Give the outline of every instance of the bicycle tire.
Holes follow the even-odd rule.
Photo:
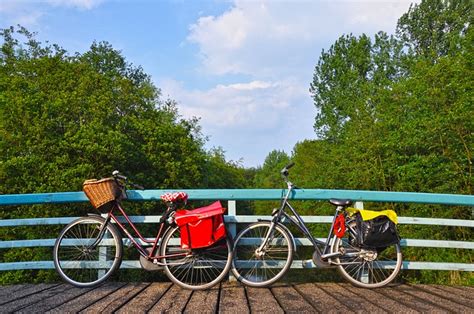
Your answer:
[[[231,266],[232,258],[232,243],[229,237],[222,239],[208,247],[197,249],[182,249],[180,243],[180,231],[179,227],[170,227],[162,238],[162,244],[160,250],[165,273],[171,281],[184,288],[194,290],[203,290],[208,289],[220,282],[227,274]],[[185,256],[180,256],[170,257],[174,255],[185,254]]]
[[[91,249],[90,245],[96,240],[99,233],[100,226],[105,222],[104,218],[98,216],[80,217],[66,226],[60,233],[54,245],[53,254],[54,267],[62,279],[68,283],[77,287],[94,287],[102,283],[110,277],[120,266],[122,259],[123,249],[121,236],[116,227],[111,224],[107,224],[107,230],[100,242]],[[101,271],[93,266],[98,267],[104,268]],[[107,237],[110,234],[112,238]]]
[[[385,286],[394,280],[400,271],[402,263],[402,256],[401,249],[399,244],[393,244],[382,250],[372,249],[366,249],[359,247],[353,237],[347,231],[343,238],[333,237],[332,252],[344,252],[342,256],[334,258],[334,261],[337,266],[339,273],[348,281],[356,286],[364,288],[377,288]],[[357,231],[354,224],[351,229]]]
[[[294,249],[292,237],[284,228],[276,224],[273,231],[279,234],[273,235],[269,242],[278,244],[272,250],[272,255],[269,254],[270,250],[267,245],[266,251],[262,254],[257,254],[256,251],[261,244],[271,225],[271,222],[258,222],[250,225],[241,231],[236,237],[234,244],[234,254],[232,266],[232,272],[236,278],[244,284],[253,287],[265,287],[270,285],[279,280],[288,270],[292,262]],[[282,254],[275,254],[280,252]]]

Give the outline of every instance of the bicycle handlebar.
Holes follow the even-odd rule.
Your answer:
[[[289,169],[295,165],[295,163],[293,162],[291,162],[283,168],[280,172],[282,176],[286,183],[287,181],[288,183],[288,176],[289,174],[288,169]]]
[[[292,162],[290,163],[283,168],[280,172],[282,176],[287,177],[289,174],[288,170],[296,164],[293,162]]]
[[[120,174],[118,170],[114,170],[112,173],[112,175],[116,178],[121,179],[125,181],[127,181],[127,177]]]
[[[128,185],[140,190],[144,190],[145,189],[143,186],[136,184],[128,182],[128,178],[126,176],[119,174],[121,173],[117,170],[115,170],[112,172],[112,176],[116,179],[122,180],[123,181],[123,185]]]

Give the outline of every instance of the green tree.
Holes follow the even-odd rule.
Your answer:
[[[2,46],[1,71],[0,125],[2,161],[0,165],[0,190],[4,193],[16,193],[70,190],[78,190],[84,178],[105,176],[114,169],[119,169],[134,176],[147,187],[158,187],[173,186],[178,188],[201,185],[201,168],[205,159],[205,153],[202,147],[203,141],[195,121],[179,119],[174,101],[162,101],[159,97],[159,91],[143,71],[127,63],[121,54],[106,43],[94,43],[89,51],[81,55],[69,56],[60,48],[40,45],[26,30],[21,29],[19,33],[25,35],[27,42],[23,45],[13,38],[15,32],[13,28],[1,31],[5,41]]]
[[[284,187],[284,183],[281,178],[280,170],[291,161],[289,157],[284,151],[274,150],[269,153],[265,159],[263,166],[258,170],[255,176],[254,182],[256,187],[261,188],[277,188]]]
[[[412,54],[418,57],[426,57],[434,61],[439,57],[448,55],[457,54],[462,48],[462,42],[467,33],[468,29],[472,27],[473,17],[473,2],[469,0],[429,0],[416,4],[412,4],[408,12],[402,15],[398,21],[397,28],[397,33],[398,37],[404,45],[410,49]]]
[[[57,45],[42,44],[35,39],[35,35],[24,28],[11,28],[0,30],[0,136],[0,194],[20,193],[78,191],[85,179],[110,175],[113,170],[118,169],[147,188],[159,188],[240,187],[244,185],[244,170],[236,164],[226,161],[223,152],[207,152],[204,148],[205,137],[201,134],[197,119],[184,119],[179,116],[176,102],[161,99],[159,90],[143,70],[128,63],[123,55],[106,42],[94,42],[86,53],[71,55]],[[0,209],[0,218],[79,216],[90,210],[89,206],[74,205],[55,206],[28,206]],[[40,239],[57,237],[61,225],[41,228],[5,228],[0,231],[2,239]],[[48,249],[29,248],[0,251],[0,260],[5,261],[51,260],[51,254]],[[54,273],[45,271],[1,272],[0,283],[36,280],[40,282],[54,279]],[[140,214],[155,213],[162,207],[160,203],[146,204],[127,204],[128,212]],[[211,172],[212,178],[206,177]]]
[[[376,34],[372,39],[366,35],[357,37],[350,35],[341,36],[328,51],[323,51],[314,72],[314,78],[310,88],[318,114],[315,120],[315,130],[320,139],[314,141],[307,141],[297,144],[292,159],[303,167],[295,167],[294,173],[307,186],[332,188],[472,194],[473,180],[472,172],[474,141],[473,131],[474,127],[473,61],[472,1],[447,1],[429,0],[413,6],[398,21],[397,36],[388,36],[383,33]],[[470,219],[470,212],[464,208],[433,206],[386,204],[395,208],[403,215]],[[422,238],[472,240],[473,233],[471,229],[430,228],[402,226],[405,238]],[[440,260],[441,256],[445,260],[472,263],[472,257],[456,251],[429,249],[419,250],[410,248],[404,251],[411,260]],[[423,272],[420,276],[431,281],[448,282],[453,278],[459,282],[468,282],[471,274],[451,274],[449,278],[438,272]]]
[[[286,188],[285,184],[280,175],[280,170],[286,165],[290,163],[290,158],[286,152],[277,150],[273,150],[266,157],[262,167],[257,169],[254,178],[254,186],[259,189],[264,188]],[[257,215],[270,215],[272,208],[273,208],[278,206],[278,202],[274,201],[256,201],[254,204],[254,210]]]

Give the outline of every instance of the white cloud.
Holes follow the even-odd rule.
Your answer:
[[[89,10],[101,4],[105,0],[47,0],[48,3],[54,6],[73,7],[75,8]]]
[[[164,97],[170,97],[178,101],[180,114],[188,118],[195,116],[201,118],[200,124],[205,134],[210,136],[210,146],[222,146],[227,152],[227,156],[233,160],[239,160],[242,156],[247,166],[262,164],[265,156],[273,149],[283,149],[289,152],[297,141],[311,136],[315,110],[311,102],[306,84],[292,79],[272,82],[255,80],[249,82],[215,86],[206,90],[188,89],[180,82],[169,79],[165,79],[158,82]]]
[[[272,82],[258,81],[225,85],[218,85],[207,90],[187,90],[182,83],[168,79],[158,83],[164,95],[169,96],[180,103],[180,113],[189,118],[195,116],[202,118],[202,123],[206,128],[215,130],[224,127],[243,127],[263,130],[276,127],[281,118],[281,112],[290,108],[292,102],[308,97],[307,88],[296,88],[295,82],[291,81]]]
[[[37,24],[39,20],[44,14],[43,10],[34,5],[29,5],[25,2],[19,1],[6,0],[2,0],[0,3],[0,18],[9,24],[14,25],[19,24],[27,27],[32,26]],[[5,28],[8,25],[4,25]]]
[[[313,127],[316,111],[308,91],[315,66],[322,49],[328,49],[340,35],[351,33],[358,35],[364,33],[372,35],[381,30],[390,33],[394,32],[397,20],[410,6],[410,1],[254,1],[236,0],[228,10],[218,16],[202,16],[190,26],[187,41],[197,46],[201,63],[197,71],[203,75],[219,78],[231,74],[243,74],[251,79],[246,82],[215,86],[205,90],[188,90],[184,85],[172,80],[162,81],[159,85],[170,97],[179,101],[181,114],[200,117],[204,132],[212,135],[211,143],[222,146],[229,151],[229,155],[233,160],[244,156],[246,165],[262,164],[265,157],[272,149],[285,149],[288,153],[296,142],[315,136]]]
[[[45,16],[49,8],[54,7],[68,7],[83,10],[89,10],[101,4],[105,0],[57,0],[35,1],[7,0],[0,0],[0,18],[4,20],[2,24],[7,25],[5,24],[14,25],[19,24],[26,27],[36,26],[40,23],[41,18]]]
[[[397,19],[408,9],[410,1],[339,1],[327,2],[317,1],[307,2],[295,1],[291,2],[267,1],[258,2],[237,0],[229,10],[218,16],[205,16],[198,19],[196,23],[190,26],[189,42],[197,44],[205,72],[218,75],[230,73],[241,73],[250,75],[270,77],[277,74],[296,75],[313,63],[323,44],[336,39],[344,33],[374,33],[382,29],[390,33],[394,31]]]

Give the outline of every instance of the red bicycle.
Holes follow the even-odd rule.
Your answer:
[[[227,235],[223,219],[224,209],[219,202],[194,210],[177,210],[178,206],[187,201],[187,193],[181,192],[164,194],[161,198],[167,203],[167,208],[160,220],[157,236],[151,241],[143,237],[127,215],[121,204],[126,195],[127,178],[114,170],[112,177],[100,180],[89,180],[84,183],[84,190],[93,206],[106,215],[90,214],[86,217],[78,218],[66,226],[60,233],[55,243],[53,254],[55,268],[64,281],[78,287],[94,287],[108,279],[121,265],[123,253],[123,242],[119,229],[123,232],[140,254],[140,265],[147,270],[163,269],[171,281],[187,289],[200,290],[209,288],[221,281],[228,272],[232,261],[232,242]],[[116,215],[117,211],[123,217],[138,238],[134,237]]]

